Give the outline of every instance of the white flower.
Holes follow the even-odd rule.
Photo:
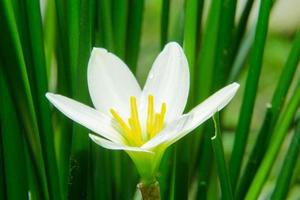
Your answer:
[[[183,114],[184,109],[187,101],[189,88],[189,70],[186,57],[181,47],[176,42],[171,42],[166,45],[164,49],[158,56],[155,61],[142,91],[134,76],[124,62],[114,55],[101,48],[93,48],[88,66],[88,82],[89,92],[95,109],[63,96],[47,92],[46,96],[53,105],[68,117],[78,123],[79,123],[98,135],[91,134],[89,135],[92,140],[101,146],[105,148],[117,150],[125,150],[133,160],[141,176],[144,181],[151,181],[155,179],[155,175],[161,159],[166,148],[193,130],[198,126],[211,117],[229,103],[239,87],[239,84],[233,83],[225,87],[214,94],[186,114]]]

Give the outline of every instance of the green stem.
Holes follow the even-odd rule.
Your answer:
[[[251,119],[254,107],[258,87],[258,83],[260,75],[262,64],[264,48],[267,34],[269,17],[270,12],[272,3],[272,0],[261,1],[259,15],[257,21],[255,38],[253,43],[251,55],[247,80],[241,109],[239,119],[238,125],[236,130],[236,134],[229,167],[233,191],[235,188],[239,179],[240,173],[241,168],[248,137],[250,127]]]
[[[137,185],[137,187],[140,191],[142,195],[142,199],[145,200],[160,200],[160,193],[159,182],[155,181],[157,182],[155,182],[151,184],[146,184],[142,183],[142,182]]]
[[[273,193],[271,199],[276,200],[285,199],[289,190],[289,188],[291,181],[293,173],[295,170],[296,165],[300,150],[300,121],[298,121],[297,126],[292,139],[291,140],[290,146],[287,153],[286,154],[284,162],[279,175],[277,179],[277,182]]]
[[[299,81],[296,89],[287,106],[285,110],[279,119],[274,129],[273,137],[270,141],[270,145],[260,166],[255,176],[249,189],[245,199],[248,200],[257,199],[258,196],[262,188],[264,183],[267,178],[274,163],[277,155],[279,151],[287,131],[298,108],[300,104],[300,81]]]

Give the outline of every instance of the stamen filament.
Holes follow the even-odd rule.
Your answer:
[[[123,131],[124,131],[129,137],[131,132],[130,129],[127,125],[122,119],[119,115],[114,109],[110,109],[110,111],[113,116],[120,126]]]
[[[155,113],[154,106],[154,98],[151,94],[148,97],[148,111],[147,116],[146,127],[147,137],[145,138],[142,137],[142,130],[141,125],[139,119],[137,106],[136,97],[132,96],[130,98],[130,107],[131,115],[128,119],[128,123],[126,123],[114,109],[110,109],[110,111],[113,117],[117,122],[119,124],[120,128],[122,131],[127,142],[131,145],[139,146],[143,144],[146,140],[148,140],[152,138],[159,132],[163,129],[164,124],[164,120],[166,112],[166,103],[162,103],[160,113]]]
[[[149,95],[148,98],[148,109],[147,124],[147,132],[150,136],[151,135],[153,123],[154,108],[154,99],[152,95]]]
[[[131,118],[133,122],[134,128],[135,126],[136,134],[139,136],[141,136],[141,126],[139,120],[137,108],[136,99],[135,97],[131,96],[130,99],[131,114]]]

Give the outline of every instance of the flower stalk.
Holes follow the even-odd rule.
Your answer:
[[[142,199],[145,200],[160,200],[160,190],[159,183],[158,181],[154,181],[156,182],[150,184],[146,184],[142,182],[137,185],[137,187],[141,193],[142,195]]]

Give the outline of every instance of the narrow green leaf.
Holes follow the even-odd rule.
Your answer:
[[[212,133],[211,141],[213,149],[214,155],[214,159],[215,157],[218,173],[222,194],[222,199],[224,199],[228,200],[233,199],[233,196],[231,187],[230,180],[224,153],[222,138],[220,129],[219,114],[217,113],[213,118],[215,130],[214,136]]]
[[[248,76],[247,78],[244,95],[237,128],[236,131],[234,144],[230,162],[230,176],[232,180],[232,186],[234,191],[239,177],[240,172],[248,136],[250,126],[251,118],[256,97],[257,90],[262,64],[263,55],[265,43],[268,27],[269,16],[272,4],[272,0],[267,0],[265,1],[261,1],[259,12],[259,15],[257,20],[256,31],[254,42],[252,48],[249,66]]]
[[[243,173],[239,182],[235,196],[238,199],[243,199],[245,196],[258,167],[264,155],[264,152],[262,151],[263,147],[267,145],[268,142],[271,135],[270,128],[270,126],[272,118],[271,106],[268,106],[267,109],[266,114],[264,118],[263,124],[258,134],[257,139],[256,139],[254,148],[253,148]]]
[[[201,41],[203,42],[201,47],[199,59],[200,61],[197,68],[196,75],[199,78],[196,81],[198,86],[195,93],[196,97],[196,103],[200,102],[210,95],[211,87],[213,80],[213,67],[215,63],[215,54],[218,31],[219,27],[219,23],[222,5],[222,0],[216,0],[211,2],[210,8],[205,26],[205,29]]]
[[[11,1],[4,0],[0,4],[0,12],[4,14],[0,19],[0,23],[4,34],[1,38],[1,44],[0,48],[1,54],[1,58],[4,67],[1,68],[1,73],[4,73],[4,77],[9,83],[10,91],[13,97],[14,104],[17,108],[18,116],[25,130],[25,138],[29,144],[30,154],[33,160],[36,169],[35,173],[39,180],[40,184],[40,188],[43,193],[44,199],[48,199],[48,189],[46,180],[44,163],[38,130],[37,120],[28,79],[27,73],[20,40],[18,33],[16,22],[13,12]]]
[[[25,19],[28,25],[28,30],[29,44],[31,48],[26,51],[30,51],[30,55],[32,56],[32,66],[33,79],[31,84],[32,90],[36,91],[36,107],[37,119],[39,126],[42,149],[44,155],[47,177],[49,184],[50,199],[61,199],[60,185],[57,162],[54,149],[54,140],[50,116],[49,104],[45,96],[46,92],[48,91],[46,67],[44,51],[44,42],[42,30],[42,26],[40,10],[40,5],[38,0],[29,0],[25,2],[25,10],[27,14],[28,18]]]
[[[3,73],[0,76],[0,86],[1,94],[0,98],[1,112],[1,138],[0,140],[4,158],[3,161],[5,174],[5,178],[6,184],[5,183],[6,193],[7,199],[26,199],[28,195],[28,187],[26,175],[26,165],[24,153],[24,144],[23,137],[21,133],[21,129],[19,123],[17,119],[17,114],[15,109],[10,95],[8,89],[7,84],[4,80]]]
[[[99,15],[101,27],[101,31],[103,39],[103,43],[102,45],[110,51],[114,52],[114,38],[112,24],[112,17],[111,10],[112,10],[111,6],[111,1],[109,0],[99,0]]]
[[[238,197],[243,198],[243,195],[245,195],[247,190],[262,159],[268,146],[271,137],[274,130],[273,128],[277,122],[288,92],[289,87],[290,87],[297,68],[300,55],[300,30],[298,33],[281,74],[272,98],[271,106],[268,110],[261,128],[258,134],[258,137],[251,153],[248,161],[238,188],[237,193]]]
[[[128,1],[126,0],[113,0],[112,3],[112,24],[113,30],[115,53],[122,59],[126,58],[125,57],[125,49],[127,29],[128,11]]]
[[[292,121],[293,118],[300,104],[300,81],[299,81],[295,90],[286,108],[280,117],[274,129],[273,137],[271,139],[270,144],[272,144],[268,148],[264,158],[254,178],[246,196],[247,200],[257,199],[258,196],[266,179],[269,174],[275,160],[278,152],[283,141],[287,130]]]
[[[280,171],[280,173],[277,179],[276,185],[273,193],[271,199],[278,200],[285,199],[289,190],[289,187],[293,173],[295,170],[296,165],[297,161],[300,151],[300,121],[298,121],[295,131],[290,143],[288,151],[283,162],[283,165]]]
[[[126,47],[126,51],[125,60],[128,65],[133,73],[135,74],[137,65],[137,63],[139,52],[140,45],[141,35],[142,24],[143,18],[144,0],[132,0],[130,1],[129,2],[128,19],[127,26],[127,34]]]
[[[202,139],[202,143],[200,143],[199,154],[200,160],[199,158],[198,177],[198,184],[197,195],[197,199],[207,199],[208,197],[208,192],[211,176],[212,178],[212,173],[213,159],[210,158],[213,156],[213,152],[211,142],[211,138],[210,134],[204,134]],[[210,119],[205,129],[205,133],[213,132],[213,126],[211,121]]]
[[[236,8],[237,0],[223,0],[222,3],[222,11],[220,15],[218,34],[216,38],[217,39],[215,59],[215,68],[214,73],[213,90],[220,89],[225,83],[228,78],[229,73],[231,68],[232,53],[233,30],[234,26],[235,12]]]
[[[170,11],[169,13],[170,7],[170,0],[162,0],[161,17],[160,35],[160,41],[161,39],[160,46],[162,50],[168,40],[168,31],[169,19]]]
[[[247,0],[246,4],[243,10],[237,26],[234,30],[234,37],[231,44],[232,51],[232,58],[229,63],[229,65],[231,65],[237,57],[241,48],[241,42],[244,37],[245,32],[246,30],[249,17],[251,11],[253,6],[254,0]]]

